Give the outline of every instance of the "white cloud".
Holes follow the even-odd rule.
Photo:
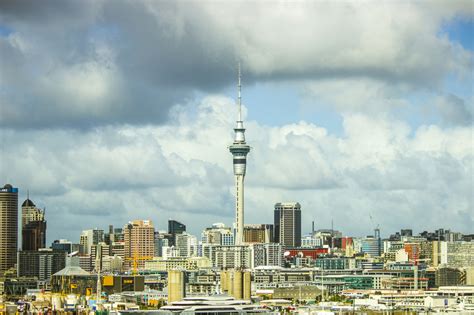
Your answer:
[[[254,121],[247,122],[247,139],[252,148],[249,157],[246,185],[246,222],[272,222],[272,207],[275,202],[294,199],[303,205],[303,222],[316,221],[317,227],[328,227],[332,217],[338,228],[349,234],[365,235],[373,228],[369,215],[388,233],[405,226],[418,230],[445,227],[468,232],[474,221],[472,193],[473,154],[472,149],[472,127],[459,127],[444,129],[434,126],[423,126],[412,132],[405,123],[356,115],[344,116],[344,136],[338,137],[328,134],[324,128],[305,122],[277,127],[263,126]],[[51,237],[77,238],[81,229],[110,224],[121,225],[134,218],[150,218],[161,228],[169,217],[182,219],[194,233],[215,221],[232,222],[234,209],[232,163],[227,147],[231,142],[235,106],[232,100],[215,96],[203,99],[197,108],[192,105],[175,107],[172,121],[166,125],[143,127],[121,126],[95,129],[87,132],[59,131],[4,131],[1,177],[20,187],[24,193],[29,188],[31,197],[38,205],[47,207]],[[309,223],[302,228],[309,230]]]
[[[73,1],[64,1],[60,7],[55,2],[38,4],[33,1],[28,5],[4,0],[0,11],[4,22],[14,32],[5,37],[0,37],[0,65],[7,78],[7,93],[0,94],[0,102],[9,106],[3,110],[1,125],[24,128],[26,118],[30,117],[28,127],[84,127],[120,123],[161,123],[167,119],[168,110],[177,103],[185,103],[195,90],[214,92],[233,81],[237,58],[241,59],[248,81],[307,80],[324,80],[313,89],[316,94],[326,97],[338,107],[361,108],[357,103],[367,102],[370,110],[395,105],[405,91],[415,88],[439,89],[446,75],[456,73],[470,78],[473,54],[452,42],[442,32],[443,24],[456,17],[469,15],[470,1],[456,1],[448,6],[442,2],[351,2],[309,1],[300,3],[235,1],[230,3],[176,1],[171,3],[140,1],[95,1],[80,5]],[[72,20],[63,18],[69,9],[76,13]],[[383,104],[373,101],[383,93]],[[350,102],[345,101],[346,96],[355,98]],[[324,93],[328,89],[334,93]]]

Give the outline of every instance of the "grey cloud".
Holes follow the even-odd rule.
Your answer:
[[[449,94],[444,96],[438,97],[435,101],[436,107],[439,112],[444,123],[451,125],[455,125],[459,124],[464,125],[473,125],[473,113],[469,110],[468,106],[464,100],[453,94]],[[471,110],[474,109],[473,104],[471,104]]]
[[[450,9],[442,16],[439,2],[429,6],[413,3],[385,5],[372,5],[369,11],[364,4],[347,3],[336,5],[329,2],[305,2],[298,6],[291,6],[284,2],[269,4],[242,1],[224,5],[211,2],[92,1],[88,2],[62,1],[60,5],[54,1],[4,1],[0,4],[2,21],[14,32],[0,39],[0,65],[7,75],[2,81],[2,109],[1,126],[16,128],[45,128],[66,127],[85,128],[113,124],[160,124],[168,120],[170,107],[178,103],[185,103],[194,96],[196,90],[214,92],[234,82],[236,60],[242,59],[247,84],[258,81],[358,78],[370,78],[376,81],[405,84],[418,87],[434,87],[441,81],[446,73],[468,69],[471,65],[470,54],[437,35],[441,22],[454,16],[460,9]]]

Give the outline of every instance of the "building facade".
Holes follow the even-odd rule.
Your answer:
[[[14,267],[17,261],[18,235],[18,189],[13,187],[9,184],[5,184],[3,188],[0,189],[0,264],[0,276],[11,267]]]
[[[297,247],[301,247],[301,207],[299,203],[295,202],[287,203],[279,203],[275,204],[274,211],[274,234],[275,242],[282,244],[284,246]]]
[[[263,266],[277,266],[284,267],[283,247],[281,244],[275,243],[267,243],[265,244],[253,244],[252,249],[252,268]]]
[[[124,246],[125,266],[129,268],[135,265],[139,268],[143,268],[145,260],[149,260],[153,258],[154,252],[154,228],[152,222],[149,220],[135,220],[130,222],[124,228],[124,238],[125,242]]]
[[[168,220],[168,235],[169,233],[171,237],[169,241],[169,246],[175,246],[176,244],[176,236],[177,234],[181,234],[186,231],[186,226],[182,223],[175,220]]]
[[[273,224],[244,224],[244,243],[269,243],[273,242]]]
[[[45,219],[45,211],[36,207],[36,205],[28,198],[22,203],[22,251],[34,251],[46,247],[46,229],[47,225]]]
[[[50,280],[51,276],[65,267],[67,251],[45,249],[30,251],[22,251],[18,252],[18,268],[17,273],[19,277],[36,277],[40,281],[46,281]]]

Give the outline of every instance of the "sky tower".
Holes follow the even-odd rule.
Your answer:
[[[245,129],[243,125],[241,107],[241,79],[240,62],[238,68],[238,119],[236,123],[236,128],[234,128],[235,134],[234,142],[229,148],[229,149],[233,156],[233,167],[235,179],[236,197],[236,216],[235,220],[236,228],[235,245],[239,245],[243,244],[244,213],[244,179],[246,171],[246,157],[251,148],[245,143]]]

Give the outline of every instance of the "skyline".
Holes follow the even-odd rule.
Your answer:
[[[150,219],[162,230],[170,217],[186,224],[194,235],[216,221],[231,226],[234,216],[234,185],[228,146],[232,142],[236,113],[235,65],[238,58],[243,62],[243,110],[248,144],[252,147],[246,179],[246,223],[270,223],[276,202],[296,201],[302,204],[303,234],[314,219],[318,228],[328,228],[333,220],[337,229],[359,237],[379,224],[384,236],[404,227],[420,231],[445,227],[468,234],[474,224],[472,126],[473,104],[473,9],[469,1],[390,4],[354,3],[336,4],[302,2],[298,7],[277,3],[269,8],[252,2],[235,2],[230,8],[205,2],[154,3],[110,1],[66,2],[52,10],[53,2],[25,5],[7,1],[0,3],[0,63],[3,74],[0,79],[1,179],[20,189],[19,203],[26,199],[26,189],[37,206],[46,208],[48,243],[57,238],[76,239],[81,230],[113,224],[120,227],[132,219]],[[69,20],[63,16],[73,10]]]

